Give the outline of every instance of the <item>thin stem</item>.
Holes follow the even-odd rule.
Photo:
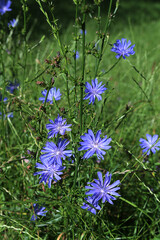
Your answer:
[[[50,85],[48,89],[47,88],[47,93],[45,97],[44,105],[44,109],[45,109],[48,96],[50,90],[52,85],[52,78],[50,84]],[[43,111],[42,111],[40,116],[39,123],[39,132],[42,133],[42,125],[41,124],[43,115]],[[53,101],[54,101],[54,100],[53,99]]]
[[[83,128],[83,89],[84,81],[85,65],[85,25],[86,15],[84,11],[83,15],[82,26],[82,73],[80,89],[80,133],[82,136]],[[80,156],[80,152],[78,152],[76,167],[75,171],[73,187],[74,189],[76,182],[79,168],[80,160],[81,160]],[[83,2],[83,6],[85,6],[85,0]],[[79,184],[80,186],[80,181]]]
[[[100,5],[98,5],[98,33],[100,33],[101,24],[100,17]],[[95,72],[98,64],[98,59],[96,58],[95,70]],[[97,43],[96,47],[98,52],[99,49],[99,43]],[[98,42],[98,38],[100,37],[97,37],[97,42]]]
[[[82,71],[81,84],[80,88],[81,86],[80,90],[81,88],[80,97],[80,134],[82,134],[83,130],[83,91],[84,81],[85,65],[85,25],[86,15],[84,11],[83,15],[82,28]],[[84,1],[84,6],[85,4],[85,0]]]
[[[105,29],[102,39],[101,47],[100,49],[100,53],[98,61],[95,72],[95,76],[94,78],[98,77],[97,76],[98,71],[100,63],[102,59],[103,52],[105,40],[109,24],[110,24],[110,20],[111,18],[110,16],[111,12],[112,0],[110,0],[109,8],[107,18]]]
[[[71,116],[71,109],[69,93],[69,85],[68,87],[69,79],[69,72],[68,63],[64,48],[61,42],[59,34],[59,30],[58,27],[57,22],[53,13],[54,12],[51,12],[53,19],[54,25],[51,23],[47,13],[43,8],[41,3],[40,0],[36,0],[39,5],[40,9],[45,16],[46,18],[47,23],[48,23],[52,30],[54,36],[58,42],[58,43],[60,47],[61,53],[63,56],[65,60],[66,68],[66,84],[67,97],[69,109],[69,113]]]
[[[120,57],[108,70],[103,73],[100,73],[99,76],[103,76],[107,74],[118,64],[121,59]]]
[[[27,56],[27,47],[26,32],[26,8],[27,8],[26,4],[26,0],[21,1],[23,2],[23,7],[22,5],[23,12],[23,16],[24,24],[23,28],[24,44],[24,64],[23,71],[24,69],[23,73],[23,77],[22,88],[21,87],[22,91],[22,95],[23,95],[24,87],[24,83],[26,74],[26,70]]]
[[[1,104],[2,104],[1,106],[1,110],[2,116],[1,114],[2,120],[2,137],[4,140],[5,141],[6,141],[5,132],[4,116],[4,102],[5,88],[6,88],[5,83],[5,68],[3,59],[3,55],[2,50],[3,52],[2,45],[0,42],[0,51],[1,61],[2,69],[3,85],[2,97]]]
[[[75,21],[75,48],[74,63],[74,76],[75,86],[75,90],[74,103],[76,102],[77,98],[77,79],[76,81],[77,75],[77,61],[76,57],[77,47],[77,40],[78,42],[77,37],[77,24],[78,10],[78,4],[76,4],[76,8]]]

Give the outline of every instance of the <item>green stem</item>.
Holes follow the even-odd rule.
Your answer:
[[[74,65],[74,74],[75,88],[74,105],[76,103],[77,97],[77,79],[76,81],[77,73],[77,61],[76,57],[77,47],[77,40],[78,42],[77,37],[77,24],[78,10],[78,4],[76,4],[76,8],[75,21],[75,50]]]
[[[119,62],[122,58],[119,58],[106,72],[102,73],[101,72],[99,76],[103,76],[109,73]]]
[[[66,68],[66,73],[67,71],[66,75],[67,79],[66,80],[66,85],[67,97],[69,109],[69,113],[71,116],[71,109],[69,93],[69,85],[68,87],[69,79],[69,71],[67,57],[65,53],[65,51],[60,39],[58,26],[57,23],[57,22],[53,14],[53,12],[51,12],[53,19],[54,25],[51,23],[47,13],[43,8],[41,3],[40,0],[36,0],[36,1],[39,5],[40,9],[45,16],[46,18],[47,23],[48,23],[52,30],[54,36],[58,42],[58,44],[60,47],[61,54],[62,54],[65,60]]]
[[[82,73],[80,89],[80,133],[82,136],[83,128],[83,89],[84,81],[85,65],[85,25],[86,15],[84,11],[83,15],[82,26]],[[75,187],[78,173],[80,161],[80,152],[78,152],[77,156],[77,160],[76,165],[74,179],[73,188]],[[85,0],[83,0],[83,6],[85,6]],[[79,184],[80,186],[80,181]]]
[[[98,77],[97,76],[98,71],[100,63],[102,59],[103,52],[105,40],[109,24],[110,24],[110,18],[111,20],[110,16],[112,3],[112,0],[110,0],[109,8],[107,18],[105,29],[102,39],[101,47],[100,49],[100,53],[98,61],[95,72],[95,76],[94,78]]]
[[[24,24],[23,28],[24,44],[24,63],[23,67],[24,66],[23,76],[22,89],[21,87],[22,91],[22,96],[23,94],[24,88],[24,84],[26,75],[26,71],[27,55],[27,48],[26,33],[26,11],[27,7],[26,4],[26,0],[24,0],[22,1],[23,7],[22,5],[23,12],[23,16]]]
[[[5,83],[5,68],[3,59],[3,55],[2,50],[3,52],[2,45],[0,42],[0,51],[1,61],[2,69],[3,85],[2,97],[1,104],[1,110],[2,116],[1,114],[2,120],[2,137],[4,140],[5,141],[6,141],[5,132],[4,116],[4,102],[5,88],[6,88]]]
[[[86,15],[84,11],[83,15],[82,28],[82,74],[80,88],[80,133],[82,136],[83,128],[83,91],[84,81],[85,65],[85,25]],[[85,7],[85,0],[83,2]]]
[[[100,17],[100,5],[98,5],[98,32],[100,33],[101,24]],[[98,64],[98,59],[96,58],[95,70],[95,72]],[[97,43],[97,45],[96,46],[98,52],[99,47],[99,43]],[[97,37],[97,42],[98,42],[98,38],[100,37]]]
[[[44,105],[44,109],[45,109],[48,96],[50,90],[52,85],[52,78],[50,84],[50,85],[48,89],[47,88],[47,93],[45,97]],[[43,111],[42,111],[40,116],[39,123],[39,132],[42,133],[42,129],[43,131],[42,126],[41,124],[43,115]],[[54,100],[53,99],[53,101],[54,101]]]

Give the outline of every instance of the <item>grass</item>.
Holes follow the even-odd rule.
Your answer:
[[[1,185],[0,202],[1,210],[0,215],[1,219],[0,228],[2,239],[98,239],[151,239],[156,240],[160,238],[159,207],[160,203],[159,186],[160,179],[159,174],[159,152],[144,159],[139,144],[139,138],[145,138],[146,133],[159,135],[159,114],[160,110],[159,101],[160,91],[159,87],[160,59],[159,55],[160,21],[154,20],[138,23],[130,17],[124,26],[123,21],[119,21],[117,12],[117,17],[112,23],[108,32],[109,42],[105,48],[103,59],[100,66],[100,72],[108,71],[116,61],[115,54],[110,51],[111,45],[118,39],[124,37],[136,44],[135,50],[136,54],[125,60],[121,59],[116,66],[108,73],[103,75],[99,78],[109,88],[103,96],[103,100],[94,106],[88,105],[88,101],[84,101],[84,133],[89,127],[96,132],[101,128],[102,134],[112,138],[112,148],[106,152],[105,160],[98,164],[95,156],[83,162],[80,167],[76,184],[76,188],[72,189],[75,169],[74,163],[70,164],[65,160],[66,169],[62,180],[52,185],[51,189],[39,183],[38,178],[32,175],[35,171],[35,163],[39,161],[40,152],[47,139],[47,132],[45,126],[49,118],[54,120],[57,116],[58,112],[57,108],[53,105],[46,104],[45,109],[41,108],[41,102],[38,100],[44,87],[37,85],[35,81],[42,81],[49,85],[51,77],[56,73],[54,86],[61,89],[63,99],[57,103],[63,117],[67,118],[67,123],[72,123],[72,133],[65,136],[71,140],[69,149],[76,150],[80,140],[79,123],[79,100],[75,104],[73,93],[73,80],[69,78],[69,86],[71,97],[71,114],[69,114],[66,89],[66,82],[65,61],[61,60],[61,68],[53,69],[44,60],[54,58],[60,49],[56,40],[46,37],[43,41],[41,35],[37,37],[39,40],[27,42],[27,55],[25,67],[25,51],[26,47],[17,31],[11,40],[3,47],[1,63],[0,89],[4,90],[4,72],[5,74],[5,85],[16,78],[20,81],[20,89],[13,95],[6,92],[8,99],[7,105],[1,104],[2,108],[14,111],[14,118],[1,120],[1,139],[0,143],[1,151],[0,155]],[[106,203],[102,206],[102,210],[95,216],[89,212],[80,208],[84,200],[87,182],[93,181],[97,176],[97,171],[113,173],[112,181],[121,180],[120,191],[121,197],[117,198],[113,205]],[[70,76],[74,76],[74,53],[73,28],[71,23],[61,36],[62,42],[66,44],[66,49],[68,60]],[[96,43],[97,35],[96,36],[97,26],[92,19],[87,22],[86,27],[87,31],[86,38],[87,51]],[[86,61],[85,70],[85,81],[93,80],[96,60],[93,55],[89,54]],[[46,217],[39,217],[35,223],[30,221],[33,211],[33,204],[37,201],[41,206],[45,205],[47,212]],[[77,82],[80,86],[82,66],[82,38],[77,45],[81,56],[77,61]],[[26,153],[28,149],[34,153],[30,155]],[[11,49],[10,56],[5,50]],[[79,90],[76,97],[80,99]],[[18,36],[22,42],[17,41]],[[5,67],[5,73],[3,69],[3,63]]]

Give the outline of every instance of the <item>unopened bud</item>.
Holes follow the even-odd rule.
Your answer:
[[[42,81],[37,81],[36,84],[44,87],[47,85]]]
[[[55,81],[53,77],[52,76],[51,83],[53,86],[55,82]]]

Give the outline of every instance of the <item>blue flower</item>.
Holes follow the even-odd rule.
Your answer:
[[[8,119],[9,118],[13,118],[13,112],[11,112],[6,115]]]
[[[120,181],[118,180],[112,184],[110,185],[109,185],[111,181],[111,173],[110,176],[108,171],[105,175],[105,179],[103,183],[102,173],[101,172],[97,172],[97,173],[99,180],[95,179],[94,178],[95,183],[92,182],[87,184],[89,184],[92,186],[88,186],[84,187],[87,189],[91,189],[87,192],[86,191],[86,195],[90,195],[92,194],[91,198],[93,199],[92,204],[98,203],[99,200],[102,199],[102,203],[105,203],[103,202],[107,201],[111,204],[113,204],[112,200],[116,200],[117,199],[113,196],[120,196],[116,191],[120,189],[120,187],[114,187],[120,184]]]
[[[33,204],[34,209],[34,213],[31,218],[31,221],[35,221],[37,219],[37,215],[42,216],[46,216],[47,211],[43,211],[45,210],[45,207],[39,207],[39,205],[37,204]]]
[[[94,80],[92,80],[92,85],[91,87],[90,83],[86,82],[85,85],[86,86],[85,93],[87,93],[87,95],[83,98],[86,99],[90,99],[89,105],[92,102],[93,105],[95,101],[96,96],[98,100],[98,101],[102,100],[102,98],[100,94],[102,94],[106,89],[107,91],[107,88],[103,86],[106,86],[101,84],[103,83],[101,81],[98,85],[98,80],[96,79]]]
[[[80,52],[76,51],[75,58],[78,59],[79,57],[79,53]]]
[[[82,35],[83,34],[83,30],[81,28],[80,30],[80,34]],[[87,31],[86,29],[85,32],[85,36],[87,32]]]
[[[61,96],[60,89],[57,89],[57,91],[55,86],[53,89],[52,87],[49,91],[48,96],[46,102],[50,102],[50,104],[53,104],[53,96],[56,101],[57,101],[61,99]],[[38,99],[44,103],[45,102],[45,98],[47,94],[47,90],[46,89],[41,92],[44,97],[41,97]]]
[[[6,88],[9,92],[13,94],[14,93],[14,89],[15,91],[19,86],[20,85],[16,79],[14,82],[10,82],[8,86]]]
[[[3,115],[4,119],[5,117],[9,118],[13,118],[13,112],[9,112],[11,113],[5,114]],[[0,112],[0,120],[1,118],[2,112]]]
[[[95,137],[91,129],[89,129],[87,134],[86,132],[81,138],[83,141],[84,142],[80,142],[81,147],[78,148],[79,151],[84,150],[86,150],[91,149],[85,153],[83,157],[83,159],[87,159],[89,158],[96,152],[98,159],[104,159],[103,155],[104,155],[107,153],[101,149],[103,149],[107,150],[111,148],[112,147],[107,145],[113,140],[110,138],[107,139],[107,135],[102,139],[100,138],[101,132],[101,130],[97,131],[97,133]]]
[[[45,147],[41,150],[42,153],[46,153],[40,156],[40,160],[43,162],[44,161],[50,161],[48,162],[53,163],[55,162],[57,164],[62,165],[62,158],[63,160],[67,157],[70,157],[72,154],[72,150],[65,150],[66,146],[70,143],[66,139],[62,140],[63,139],[59,139],[57,145],[53,142],[47,142]]]
[[[11,9],[10,8],[12,2],[9,0],[7,2],[4,0],[0,0],[0,14],[2,15],[8,11],[9,11],[13,10]]]
[[[8,27],[12,26],[13,28],[17,26],[18,22],[18,20],[16,19],[11,20],[8,24]]]
[[[9,99],[6,97],[5,97],[3,98],[3,102],[5,102]],[[0,92],[0,101],[2,101],[2,94]]]
[[[90,197],[84,199],[90,204],[88,204],[84,202],[83,204],[84,205],[80,207],[83,209],[86,209],[92,213],[96,215],[96,209],[99,210],[102,208],[97,204],[99,203],[93,203],[93,201],[92,197],[88,196]],[[91,206],[92,204],[93,206],[94,207]]]
[[[75,50],[73,51],[74,53],[74,58],[77,59],[79,58],[79,52],[77,50],[75,55]]]
[[[157,149],[158,151],[160,148],[159,149],[160,145],[160,139],[157,143],[158,137],[158,135],[154,135],[153,138],[151,135],[147,134],[146,135],[147,140],[146,140],[142,138],[139,139],[141,140],[139,140],[141,144],[140,145],[141,148],[143,149],[142,152],[147,154],[148,155],[149,155],[151,150],[155,155]]]
[[[129,40],[127,44],[127,40],[123,38],[121,40],[117,40],[116,43],[113,44],[114,47],[111,48],[111,52],[112,51],[117,53],[116,57],[117,59],[121,57],[122,55],[123,59],[126,59],[125,56],[127,57],[131,55],[134,55],[135,53],[136,52],[132,49],[135,47],[135,44],[130,47],[129,46],[131,45],[131,41]]]
[[[58,115],[57,119],[54,120],[56,121],[54,121],[50,119],[49,120],[51,124],[46,124],[46,128],[50,131],[48,134],[48,138],[50,138],[56,136],[57,136],[58,133],[62,135],[66,134],[65,133],[65,131],[70,131],[72,130],[68,127],[72,126],[72,124],[68,124],[67,126],[66,119],[62,119],[62,117]]]
[[[55,162],[50,162],[48,158],[43,158],[45,159],[41,159],[42,164],[38,163],[37,162],[35,168],[43,169],[39,172],[34,173],[34,176],[38,175],[42,175],[38,178],[42,178],[41,179],[39,183],[44,182],[46,184],[48,181],[48,187],[51,188],[51,184],[52,180],[57,182],[57,181],[61,179],[61,177],[59,175],[63,174],[63,172],[60,172],[66,168],[64,167],[63,167]]]

